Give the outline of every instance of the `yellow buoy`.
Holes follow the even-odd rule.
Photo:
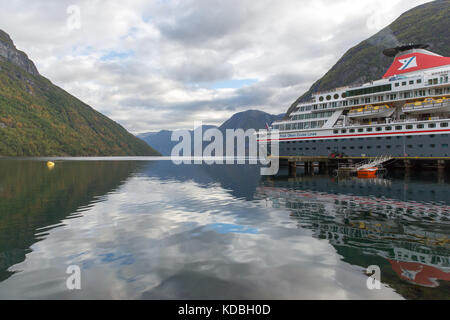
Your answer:
[[[47,163],[47,167],[50,169],[52,169],[55,165],[55,163],[51,161],[48,161]]]

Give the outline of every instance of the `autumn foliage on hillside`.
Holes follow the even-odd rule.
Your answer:
[[[158,153],[141,140],[131,134],[118,124],[90,107],[55,85],[42,76],[35,76],[0,57],[0,156],[125,156],[158,155]]]

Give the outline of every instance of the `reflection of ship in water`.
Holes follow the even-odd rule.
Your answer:
[[[314,237],[327,240],[333,245],[346,262],[364,267],[375,264],[382,268],[382,281],[392,286],[406,297],[415,297],[411,290],[437,290],[449,299],[450,275],[450,206],[445,204],[420,202],[420,199],[404,201],[390,196],[389,190],[394,189],[392,181],[383,179],[372,181],[376,186],[378,191],[385,189],[385,196],[357,195],[354,191],[359,189],[354,184],[371,182],[351,181],[341,185],[325,177],[304,177],[293,181],[271,180],[266,181],[257,189],[257,198],[266,199],[267,206],[287,208],[292,212],[292,217],[298,221],[299,227],[310,229]],[[315,190],[305,190],[305,180],[307,185],[313,185]],[[435,295],[431,292],[427,295],[421,295],[432,299]],[[352,193],[347,192],[349,184],[353,184]],[[324,190],[336,189],[333,193]],[[408,282],[399,283],[399,278]]]

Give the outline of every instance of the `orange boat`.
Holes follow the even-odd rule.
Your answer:
[[[363,169],[357,171],[357,174],[358,178],[375,178],[377,173],[378,169],[377,167],[372,167]]]

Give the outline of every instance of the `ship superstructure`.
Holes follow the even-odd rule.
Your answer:
[[[359,85],[347,86],[324,92],[314,93],[310,101],[298,104],[286,119],[273,123],[269,130],[258,132],[258,141],[265,142],[271,139],[271,130],[279,130],[280,156],[327,156],[336,152],[355,157],[388,155],[393,156],[432,157],[450,157],[450,84],[449,80],[450,68],[450,57],[444,57],[427,50],[428,45],[416,44],[387,49],[382,52],[387,56],[394,57],[394,61],[382,79]]]

